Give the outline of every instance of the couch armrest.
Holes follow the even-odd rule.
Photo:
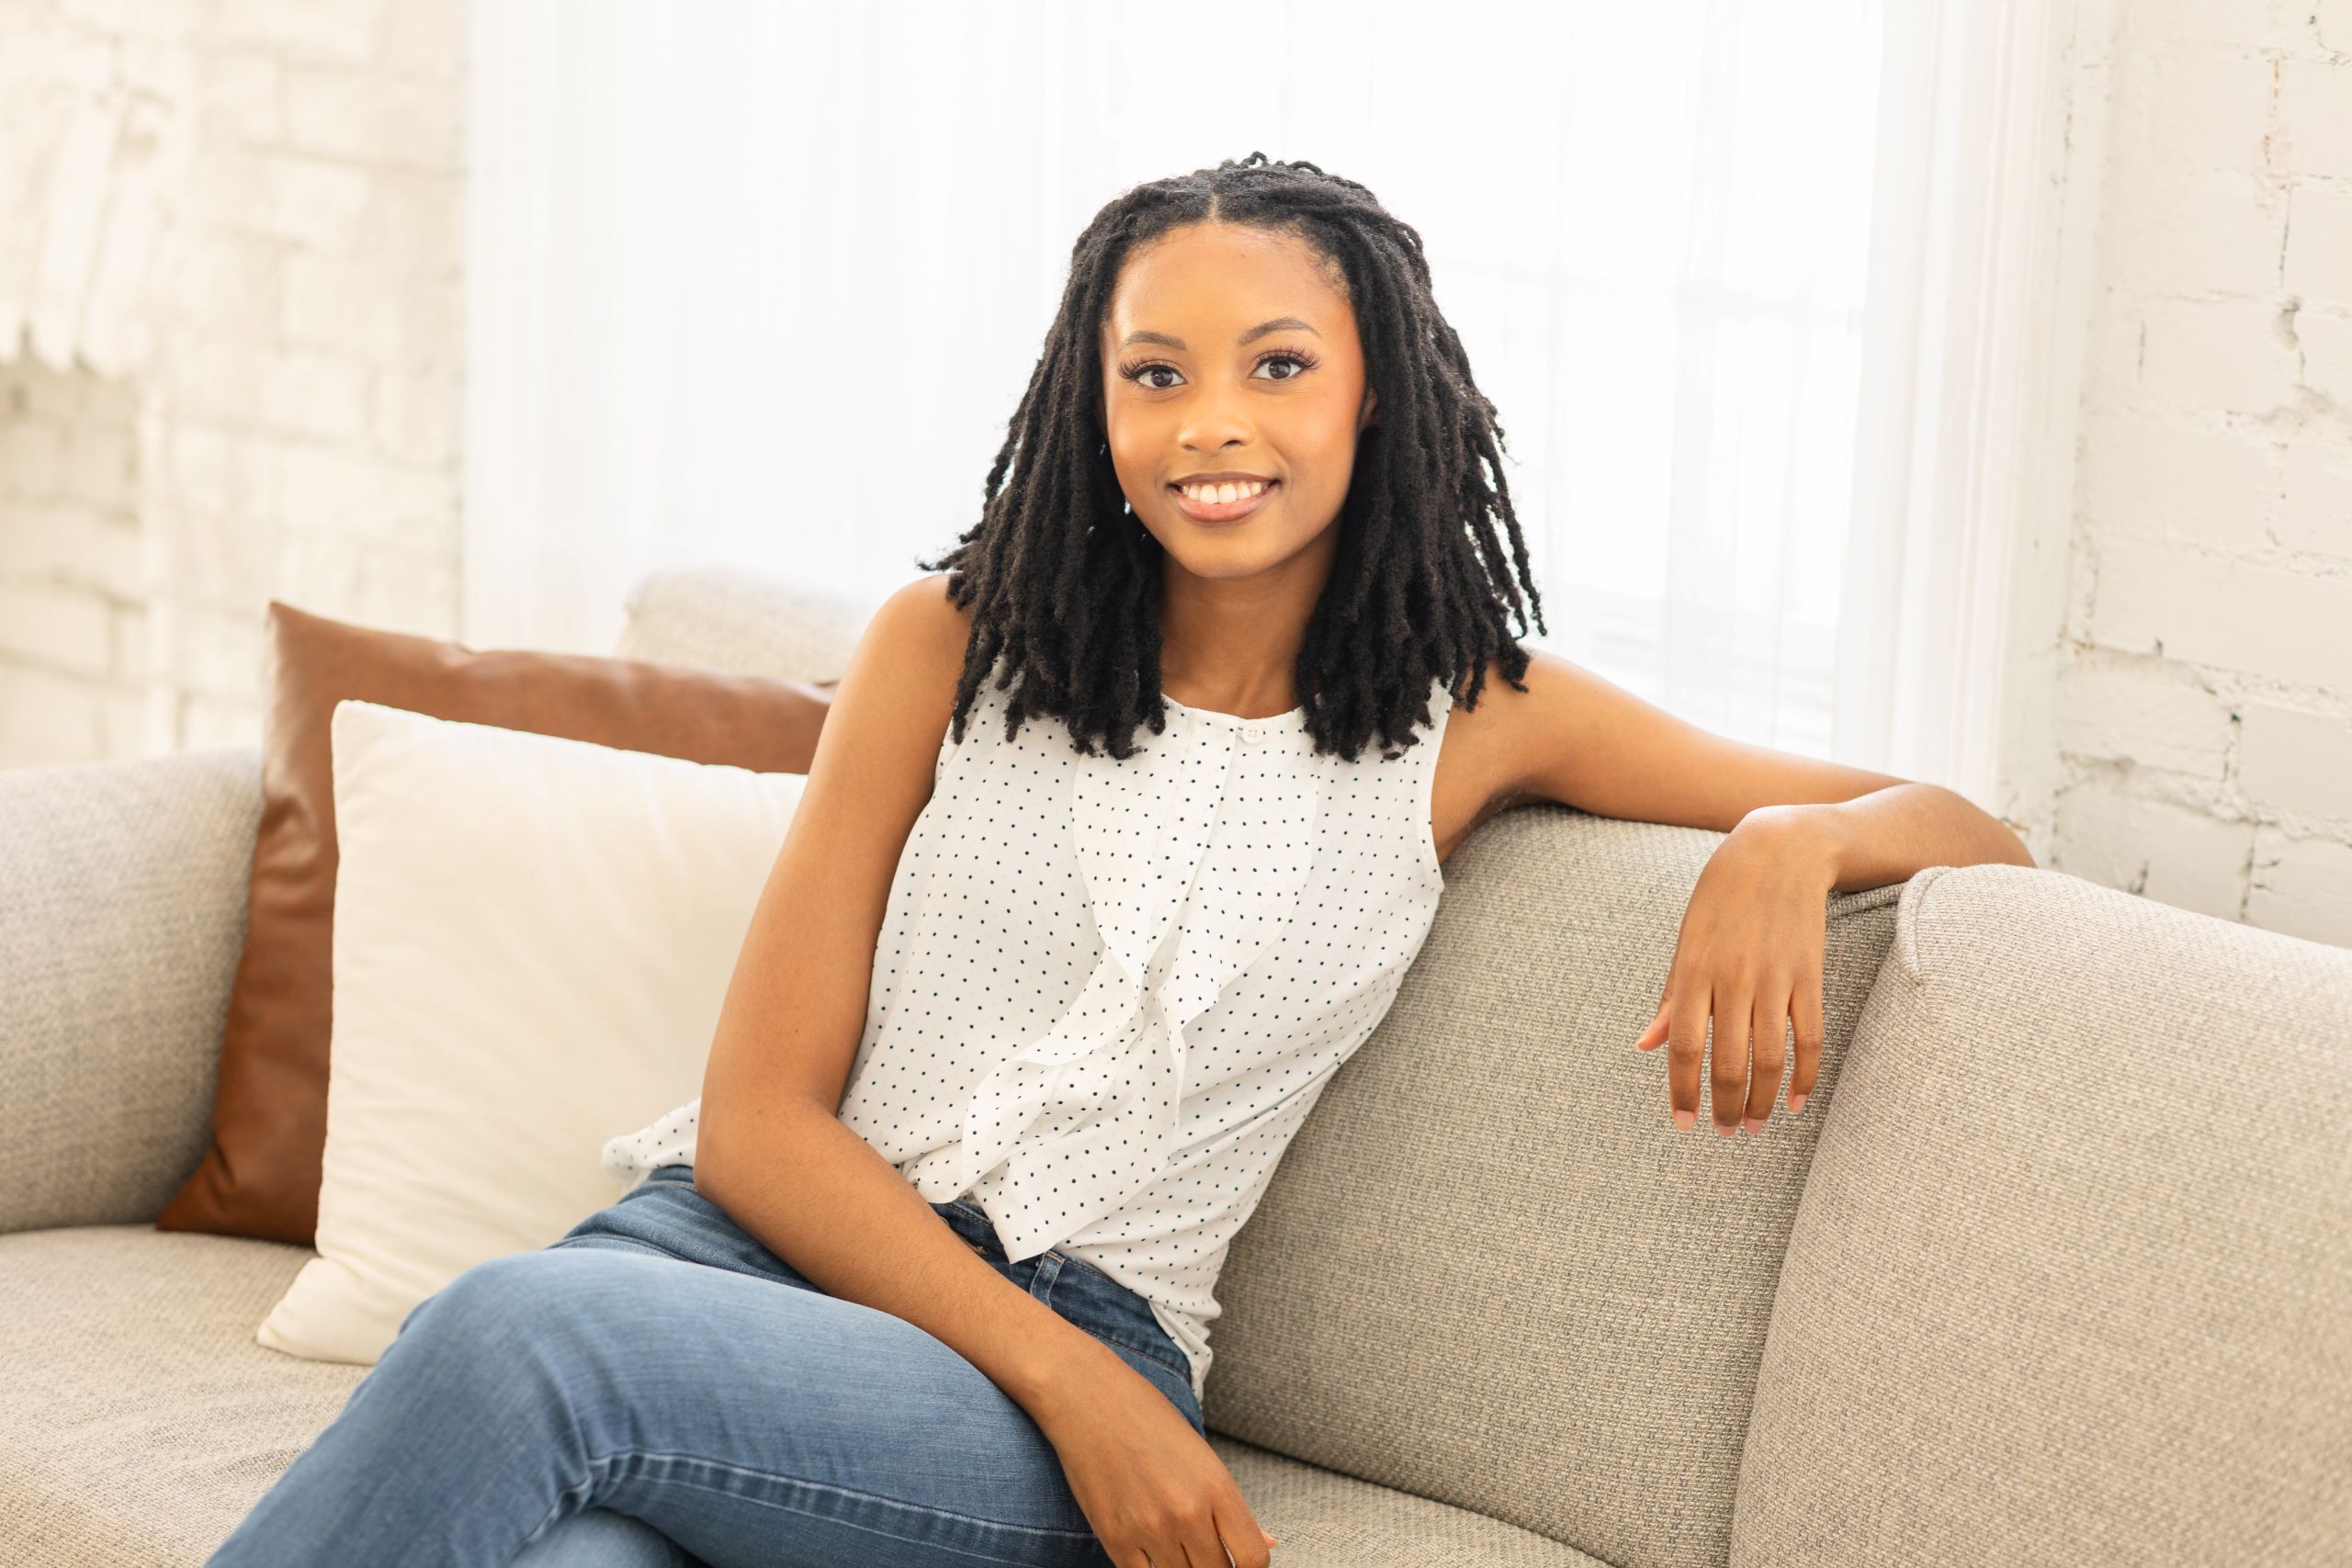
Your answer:
[[[209,1141],[214,1074],[244,929],[250,863],[261,806],[260,748],[249,745],[145,759],[0,771],[0,1233],[54,1226],[151,1222],[200,1159]]]

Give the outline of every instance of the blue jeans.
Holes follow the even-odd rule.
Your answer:
[[[944,1341],[897,1315],[825,1294],[694,1190],[690,1165],[669,1165],[545,1248],[494,1258],[468,1269],[415,1308],[338,1416],[268,1490],[209,1562],[216,1567],[418,1564],[544,1568],[771,1568],[775,1565],[1108,1564],[1048,1441],[1021,1405]],[[959,1200],[933,1209],[1000,1273],[1111,1348],[1202,1428],[1185,1359],[1140,1296],[1058,1248],[1012,1264],[979,1209]]]

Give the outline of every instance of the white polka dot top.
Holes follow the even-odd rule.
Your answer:
[[[914,822],[897,867],[876,949],[865,1027],[837,1113],[933,1203],[967,1197],[989,1215],[1009,1258],[1021,1261],[1059,1246],[1148,1299],[1155,1317],[1188,1356],[1195,1395],[1204,1394],[1214,1286],[1227,1248],[1331,1075],[1382,1021],[1427,933],[1444,885],[1430,833],[1431,787],[1452,694],[1433,679],[1426,727],[1393,759],[1374,736],[1353,762],[1316,753],[1303,709],[1252,721],[1169,701],[1165,731],[1138,728],[1129,759],[1079,755],[1060,718],[1031,715],[1010,741],[993,675],[978,693],[962,743],[944,740],[930,799]],[[604,1167],[630,1187],[660,1165],[692,1161],[699,1100],[604,1147]]]

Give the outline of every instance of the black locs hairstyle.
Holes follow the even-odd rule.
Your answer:
[[[1429,722],[1428,682],[1440,674],[1473,706],[1490,656],[1517,690],[1530,660],[1507,628],[1507,604],[1547,630],[1501,468],[1503,432],[1495,407],[1476,386],[1461,341],[1436,306],[1418,231],[1391,215],[1366,187],[1303,162],[1270,162],[1255,152],[1247,159],[1133,186],[1100,209],[1075,243],[1062,301],[985,489],[983,518],[923,570],[949,570],[948,597],[974,614],[951,725],[957,744],[979,685],[1004,660],[1010,735],[1028,712],[1063,716],[1080,755],[1100,737],[1114,758],[1131,756],[1136,726],[1163,730],[1159,610],[1163,547],[1125,509],[1109,451],[1102,394],[1101,332],[1125,258],[1168,230],[1200,221],[1248,224],[1306,241],[1332,265],[1356,315],[1377,417],[1361,434],[1330,577],[1311,616],[1293,677],[1318,749],[1353,760],[1376,725],[1387,745],[1412,744],[1412,729]],[[1506,562],[1496,513],[1511,547]]]

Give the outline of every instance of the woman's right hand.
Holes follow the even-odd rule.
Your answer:
[[[1116,1568],[1224,1568],[1229,1557],[1234,1568],[1267,1568],[1275,1539],[1262,1530],[1222,1461],[1164,1393],[1106,1348],[1102,1374],[1070,1381],[1084,1385],[1049,1412],[1039,1426],[1057,1450],[1074,1496]]]

